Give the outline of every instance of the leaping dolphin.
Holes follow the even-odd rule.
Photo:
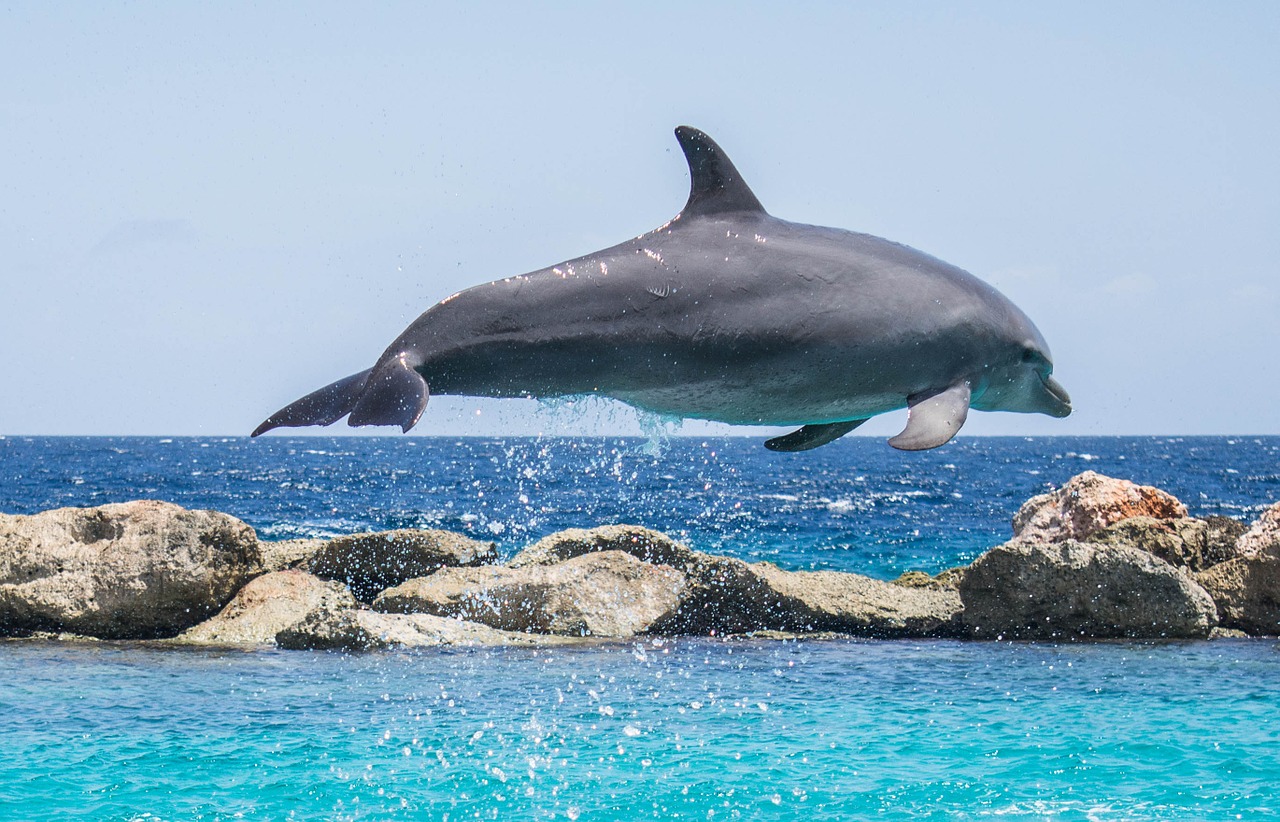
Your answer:
[[[764,444],[774,451],[802,451],[830,443],[875,415],[907,407],[907,425],[889,444],[903,450],[933,449],[949,441],[962,426],[970,408],[1069,415],[1068,393],[1054,380],[1048,347],[1031,320],[994,288],[955,266],[891,241],[850,231],[786,222],[768,214],[720,147],[699,130],[681,126],[675,132],[690,167],[691,189],[687,204],[673,220],[635,239],[558,265],[463,290],[427,310],[390,344],[372,368],[334,382],[282,408],[256,428],[253,437],[280,426],[328,425],[346,416],[350,426],[399,425],[406,432],[419,421],[432,391],[438,394],[543,398],[596,394],[664,415],[745,424],[802,426]]]

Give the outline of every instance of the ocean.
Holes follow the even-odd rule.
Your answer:
[[[460,649],[366,654],[178,649],[135,643],[0,642],[0,819],[200,820],[635,819],[1258,819],[1280,815],[1280,650],[1275,639],[1086,643],[648,638],[565,649]],[[903,454],[876,439],[851,437],[807,454],[773,454],[754,439],[210,438],[52,438],[0,437],[0,510],[8,514],[149,497],[232,513],[270,540],[406,527],[443,527],[494,541],[504,557],[553,530],[618,522],[642,524],[677,536],[696,549],[799,569],[836,569],[886,578],[962,565],[1010,535],[1009,519],[1023,501],[1087,469],[1165,488],[1200,516],[1216,514],[1247,520],[1280,498],[1280,437],[962,438],[934,452]]]

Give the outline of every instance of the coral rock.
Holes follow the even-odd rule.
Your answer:
[[[1133,517],[1150,517],[1156,519],[1173,519],[1187,517],[1187,509],[1178,499],[1159,489],[1105,476],[1089,470],[1072,478],[1058,491],[1034,497],[1022,505],[1013,520],[1015,539],[1037,542],[1059,542],[1067,540],[1082,540],[1114,523]]]

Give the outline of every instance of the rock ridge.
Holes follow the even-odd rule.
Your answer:
[[[409,529],[317,539],[260,542],[250,526],[228,515],[147,500],[23,516],[0,514],[0,637],[54,636],[119,640],[156,639],[183,644],[350,651],[449,646],[517,646],[626,640],[646,636],[867,637],[1079,641],[1121,638],[1143,640],[1280,635],[1280,503],[1272,504],[1251,524],[1220,517],[1192,518],[1182,502],[1160,489],[1088,471],[1020,506],[1010,540],[985,552],[970,565],[933,576],[913,570],[890,582],[844,571],[797,571],[700,552],[659,531],[627,523],[561,531],[544,537],[500,565],[494,544],[441,530]]]

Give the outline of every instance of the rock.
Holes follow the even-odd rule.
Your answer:
[[[686,585],[685,575],[669,567],[650,564],[620,551],[610,550],[576,557],[553,565],[526,565],[521,567],[445,568],[426,578],[414,579],[383,592],[373,604],[377,611],[399,613],[427,613],[477,622],[502,630],[575,636],[627,637],[648,632],[654,624],[668,618],[681,602]]]
[[[273,644],[277,633],[297,623],[313,612],[321,609],[331,611],[357,607],[356,600],[345,586],[298,570],[287,570],[267,574],[250,581],[218,615],[182,633],[176,640],[183,643],[229,645]]]
[[[1111,478],[1091,471],[1087,471],[1072,478],[1058,491],[1034,497],[1022,505],[1013,520],[1015,539],[1031,542],[1059,542],[1067,540],[1081,540],[1114,523],[1129,518],[1143,516],[1158,519],[1184,518],[1188,515],[1185,506],[1173,496],[1157,488],[1137,485],[1129,481]]]
[[[958,567],[945,570],[934,576],[922,571],[915,570],[905,572],[897,578],[892,580],[893,584],[909,588],[924,588],[938,590],[957,590],[967,568]]]
[[[1252,635],[1280,635],[1280,502],[1267,508],[1253,524],[1237,539],[1236,550],[1238,556],[1210,567],[1196,575],[1196,579],[1212,596],[1218,608],[1220,621],[1224,627],[1242,631]]]
[[[405,529],[339,537],[332,540],[301,563],[299,567],[323,579],[334,580],[347,585],[357,599],[363,602],[372,601],[381,591],[414,578],[426,576],[443,567],[458,566],[476,566],[497,561],[494,543],[477,541],[448,531]]]
[[[859,575],[834,572],[787,572],[767,563],[749,564],[739,559],[696,552],[658,532],[636,526],[619,525],[585,530],[573,529],[548,536],[520,554],[509,564],[513,567],[548,564],[598,551],[623,551],[649,563],[667,565],[684,574],[685,582],[677,607],[652,622],[647,632],[665,635],[719,635],[753,633],[763,631],[804,632],[837,632],[876,636],[903,636],[917,630],[922,636],[942,633],[961,606],[955,591],[915,591]]]
[[[137,501],[90,508],[63,508],[28,516],[0,514],[0,635],[20,635],[37,631],[64,632],[111,639],[142,639],[170,637],[218,612],[248,580],[262,571],[257,537],[248,525],[228,515],[211,511],[194,511],[159,501]]]
[[[1196,580],[1212,597],[1218,609],[1219,621],[1223,627],[1243,631],[1251,635],[1280,635],[1280,557],[1265,555],[1238,557],[1216,565],[1196,575]]]
[[[292,650],[325,650],[364,651],[385,649],[448,646],[539,646],[561,644],[573,641],[562,637],[502,631],[479,624],[426,614],[387,614],[364,610],[347,609],[335,611],[321,609],[276,635],[276,642],[279,647]]]
[[[978,638],[1038,639],[1206,637],[1217,622],[1215,607],[1210,595],[1187,575],[1149,553],[1129,546],[1089,544],[1072,540],[1048,544],[1016,540],[986,552],[971,565],[959,588],[964,607],[962,622],[971,635]]]
[[[260,541],[259,545],[262,556],[262,568],[267,572],[280,571],[296,567],[331,541],[323,538],[302,538],[298,539],[275,541]]]
[[[626,553],[644,562],[670,567],[685,574],[686,582],[678,609],[656,622],[648,630],[660,634],[688,634],[741,633],[768,627],[757,620],[763,614],[770,613],[771,625],[778,623],[773,601],[764,601],[771,593],[767,585],[745,562],[737,559],[713,556],[693,551],[665,534],[635,525],[611,525],[588,529],[568,529],[548,536],[518,554],[508,565],[513,568],[552,564],[597,552],[614,551]]]
[[[1237,552],[1242,556],[1254,558],[1267,556],[1280,559],[1280,503],[1275,503],[1265,510],[1247,531],[1237,541]]]
[[[1226,517],[1211,517],[1204,520],[1191,518],[1159,519],[1143,516],[1120,520],[1089,535],[1085,541],[1098,544],[1132,546],[1149,552],[1172,565],[1198,571],[1237,556],[1237,540],[1246,529],[1242,523]]]
[[[954,632],[953,621],[962,609],[960,597],[956,589],[943,586],[908,587],[855,574],[830,571],[786,571],[762,564],[754,566],[780,600],[778,608],[788,629],[795,630],[842,633],[876,637],[937,636]]]
[[[508,567],[517,568],[532,565],[551,565],[582,555],[607,551],[621,551],[645,562],[682,569],[691,566],[698,555],[690,549],[660,532],[634,525],[609,525],[588,529],[569,529],[552,534],[520,552],[508,563]]]
[[[1237,629],[1225,628],[1219,626],[1214,628],[1210,633],[1209,639],[1232,639],[1249,638],[1248,634]]]
[[[748,633],[761,630],[795,630],[797,621],[791,618],[790,604],[767,581],[761,566],[754,566],[739,559],[691,552],[691,560],[685,571],[687,584],[679,607],[668,618],[655,624],[652,629],[654,633],[666,635],[718,635]]]

